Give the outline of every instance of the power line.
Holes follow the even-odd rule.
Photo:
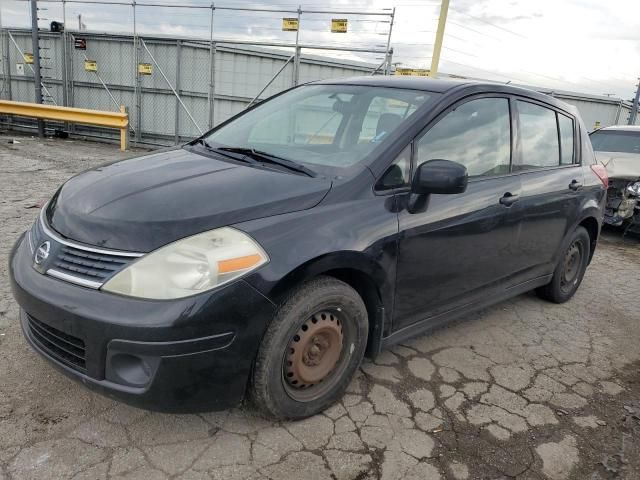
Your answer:
[[[457,14],[461,14],[469,17],[506,32],[524,39],[530,39],[530,37],[527,37],[501,26],[494,23],[488,21],[480,17],[475,16],[459,10],[452,8],[452,11]]]
[[[516,80],[524,84],[531,83],[524,80],[518,78],[511,75],[504,75],[496,72],[465,64],[453,61],[449,59],[443,59],[443,63],[450,63],[470,69],[487,73],[493,76],[501,77],[511,81]]]

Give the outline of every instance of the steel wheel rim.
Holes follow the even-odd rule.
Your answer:
[[[290,397],[298,401],[311,401],[317,399],[329,391],[339,378],[345,364],[345,335],[343,331],[345,327],[344,315],[339,308],[322,310],[310,316],[291,337],[283,358],[282,373],[285,390]]]
[[[577,241],[574,241],[565,253],[563,271],[561,282],[561,286],[565,291],[571,288],[577,283],[581,269],[583,253],[581,243]]]

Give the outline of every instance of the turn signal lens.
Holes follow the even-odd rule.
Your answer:
[[[224,227],[180,240],[147,254],[118,273],[101,287],[105,291],[135,297],[153,299],[172,299],[185,297],[216,288],[240,277],[268,262],[268,256],[256,242],[246,234],[230,227]]]
[[[253,254],[255,255],[250,255],[236,258],[232,259],[224,260],[218,262],[218,273],[230,273],[249,269],[261,262],[262,258],[259,254]]]

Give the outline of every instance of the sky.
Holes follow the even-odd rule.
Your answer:
[[[640,72],[640,0],[451,0],[439,70],[447,73],[591,94],[610,94],[627,100],[632,99]],[[391,43],[394,50],[393,61],[401,67],[429,69],[440,7],[440,0],[304,0],[303,9],[389,12],[396,7]],[[384,48],[390,26],[388,16],[339,15],[349,20],[349,33],[330,33],[331,14],[302,14],[300,42],[304,44]],[[208,0],[137,0],[136,16],[139,33],[157,33],[208,38],[210,29],[210,10],[143,6],[145,2],[208,6]],[[296,33],[281,31],[281,17],[296,16],[291,12],[240,12],[216,10],[214,22],[215,38],[294,42]],[[88,30],[132,33],[132,7],[125,5],[99,5],[68,3],[65,10],[69,29],[77,28],[79,13]],[[2,25],[29,27],[30,18],[28,2],[13,0],[0,0],[0,12]],[[299,3],[293,0],[273,0],[261,2],[246,0],[224,1],[215,1],[216,6],[245,6],[295,11]],[[62,9],[59,3],[41,2],[40,26],[45,27],[52,20],[62,21]],[[384,59],[381,53],[366,53],[320,52],[335,57],[379,63]]]

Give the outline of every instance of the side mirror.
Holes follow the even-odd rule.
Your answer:
[[[420,165],[417,170],[412,181],[411,192],[418,195],[435,194],[456,194],[465,192],[468,184],[468,175],[466,167],[464,165],[448,160],[437,159],[425,162]]]

